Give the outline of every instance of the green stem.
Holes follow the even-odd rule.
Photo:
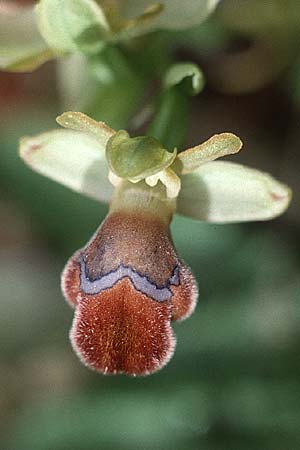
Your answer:
[[[185,141],[187,131],[188,115],[188,98],[182,89],[178,86],[173,86],[165,91],[161,96],[156,113],[147,131],[147,133],[160,141],[167,150],[172,150],[176,147],[180,147]]]

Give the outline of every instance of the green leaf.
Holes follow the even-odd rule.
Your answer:
[[[178,156],[178,160],[180,161],[181,165],[179,169],[181,173],[185,174],[186,173],[192,172],[200,167],[203,163],[214,160],[221,157],[239,152],[242,146],[242,141],[235,135],[231,133],[223,133],[221,134],[212,136],[212,137],[203,143],[192,148],[190,148],[182,152]]]
[[[185,92],[189,95],[195,95],[199,93],[203,89],[204,85],[204,77],[202,72],[198,66],[194,64],[190,63],[178,63],[170,67],[165,76],[164,84],[167,89],[174,86],[181,86]]]
[[[173,153],[167,152],[156,139],[148,136],[130,138],[126,131],[119,131],[109,140],[106,149],[106,155],[108,163],[112,171],[121,178],[126,178],[135,181],[151,176],[170,166],[176,157],[176,149]]]
[[[108,167],[105,158],[104,145],[97,139],[93,136],[82,132],[67,130],[55,130],[36,136],[23,138],[20,143],[20,156],[32,169],[66,186],[75,191],[104,202],[108,202],[113,192],[113,188],[108,180]]]
[[[36,7],[37,20],[40,32],[51,48],[61,53],[81,51],[85,53],[94,53],[99,51],[103,48],[105,39],[109,31],[109,26],[105,16],[101,8],[96,1],[92,0],[56,0],[41,0]]]
[[[288,207],[291,197],[291,190],[285,185],[277,181],[269,174],[234,163],[219,161],[214,161],[201,165],[196,172],[182,176],[182,187],[178,199],[177,212],[184,215],[200,220],[218,223],[269,220],[283,213]]]
[[[12,12],[0,12],[0,69],[17,72],[28,71],[32,71],[49,59],[55,56],[41,36],[38,29],[33,8],[19,8]]]

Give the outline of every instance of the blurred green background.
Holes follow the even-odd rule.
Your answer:
[[[174,325],[178,341],[174,358],[162,371],[149,377],[134,379],[123,376],[107,377],[94,373],[83,367],[71,349],[68,338],[73,313],[63,299],[60,290],[60,273],[68,257],[86,242],[105,216],[107,207],[73,193],[26,168],[16,154],[20,136],[34,134],[55,127],[55,116],[76,102],[67,88],[74,82],[75,73],[66,68],[67,62],[50,62],[32,74],[21,75],[0,73],[0,340],[0,402],[1,450],[127,450],[131,449],[156,450],[295,450],[300,448],[300,236],[299,179],[300,157],[300,2],[296,0],[239,1],[223,0],[212,17],[205,24],[183,32],[157,32],[117,51],[105,54],[101,61],[91,61],[92,82],[86,85],[90,95],[81,108],[113,126],[141,130],[159,93],[159,77],[171,61],[193,61],[201,66],[206,78],[206,90],[191,100],[187,145],[193,145],[219,132],[230,131],[240,136],[245,147],[234,160],[269,172],[293,188],[294,195],[291,207],[285,215],[271,222],[227,225],[202,224],[177,216],[172,225],[173,237],[180,254],[192,268],[199,282],[199,304],[193,316],[185,322]],[[107,67],[116,75],[108,82],[104,81]]]

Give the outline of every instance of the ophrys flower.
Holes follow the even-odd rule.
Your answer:
[[[131,0],[127,1],[113,0],[40,0],[34,7],[12,8],[9,2],[4,2],[0,9],[0,68],[13,71],[32,71],[47,60],[75,53],[80,53],[89,56],[98,54],[108,45],[125,40],[159,29],[179,29],[186,28],[199,24],[211,14],[220,0],[188,0],[184,2],[172,0],[164,0],[157,2],[149,0]]]
[[[56,130],[31,138],[24,138],[21,143],[21,157],[34,169],[78,191],[102,201],[110,202],[109,214],[99,229],[83,249],[77,251],[67,264],[62,277],[62,288],[67,299],[75,309],[75,316],[71,332],[71,339],[74,349],[85,364],[104,373],[126,373],[132,375],[145,375],[160,369],[172,356],[176,344],[170,324],[172,320],[181,320],[189,316],[194,309],[197,297],[197,286],[191,271],[178,256],[171,239],[169,227],[173,214],[177,212],[202,220],[214,222],[227,222],[270,219],[280,214],[287,208],[290,198],[290,190],[269,175],[234,163],[212,161],[219,157],[238,152],[242,145],[240,139],[229,132],[217,135],[200,145],[177,154],[175,149],[166,149],[155,139],[148,136],[132,138],[124,131],[116,132],[100,122],[94,121],[83,114],[69,112],[59,117],[58,122],[70,130]],[[116,187],[114,191],[110,178]]]

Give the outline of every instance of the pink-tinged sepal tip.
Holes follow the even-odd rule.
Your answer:
[[[188,317],[194,310],[197,298],[197,286],[191,271],[179,258],[175,250],[166,224],[152,215],[123,211],[110,214],[96,233],[83,249],[76,252],[68,262],[62,276],[62,289],[66,298],[75,309],[75,316],[70,333],[72,345],[82,362],[89,367],[105,374],[114,374],[123,373],[134,376],[151,374],[162,368],[173,355],[176,341],[171,325],[171,320],[182,320]]]

